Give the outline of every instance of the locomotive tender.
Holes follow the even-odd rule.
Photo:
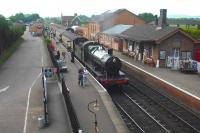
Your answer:
[[[63,45],[68,45],[65,47],[70,47],[72,53],[72,51],[73,51],[76,58],[85,66],[86,66],[95,77],[103,86],[108,87],[106,86],[121,85],[128,84],[129,79],[127,77],[122,71],[120,71],[122,65],[120,59],[109,54],[108,53],[105,47],[97,42],[93,41],[88,41],[88,39],[79,35],[72,33],[68,31],[64,31],[63,33],[62,31],[62,40],[66,43]]]

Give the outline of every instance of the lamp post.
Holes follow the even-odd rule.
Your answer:
[[[96,100],[88,103],[88,111],[92,113],[93,115],[94,113],[95,123],[94,121],[95,125],[94,133],[98,133],[97,119],[95,111],[96,113],[99,109],[99,105],[97,101],[97,98]],[[93,105],[93,111],[90,107],[90,105]]]

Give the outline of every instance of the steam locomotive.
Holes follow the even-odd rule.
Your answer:
[[[87,41],[83,42],[84,39],[77,38],[74,42],[72,47],[72,51],[73,51],[77,59],[83,63],[93,74],[98,81],[104,86],[106,87],[108,86],[119,85],[123,85],[128,83],[128,79],[125,74],[121,71],[120,71],[122,64],[119,58],[112,56],[112,51],[110,50],[109,49],[107,53],[107,49],[97,42],[93,41]]]
[[[122,71],[120,71],[122,64],[119,58],[112,56],[112,51],[108,50],[99,43],[94,41],[88,41],[88,39],[84,37],[74,33],[60,29],[59,31],[57,28],[57,32],[61,34],[60,35],[62,39],[65,43],[63,43],[67,49],[74,53],[75,57],[85,66],[89,69],[89,70],[102,85],[106,87],[108,86],[119,85],[123,85],[128,84],[129,79],[127,77]]]

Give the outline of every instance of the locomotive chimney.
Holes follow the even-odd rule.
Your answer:
[[[112,48],[108,48],[108,53],[109,55],[113,55],[113,49]]]
[[[159,22],[159,26],[162,27],[167,26],[167,9],[160,9],[160,15]]]

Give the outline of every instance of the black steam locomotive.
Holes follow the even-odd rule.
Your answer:
[[[74,41],[76,43],[73,43],[72,49],[76,57],[89,69],[100,83],[104,86],[123,85],[128,83],[128,79],[125,74],[121,71],[120,70],[122,65],[120,59],[116,57],[112,56],[111,51],[109,55],[107,51],[102,45],[97,42],[93,41],[85,41],[83,44],[83,40],[85,39],[81,39],[79,38],[78,40]]]
[[[120,70],[122,65],[120,59],[116,57],[112,56],[111,51],[109,55],[109,49],[107,53],[107,49],[97,42],[93,41],[88,41],[88,39],[79,35],[63,30],[64,31],[59,31],[57,32],[62,33],[61,38],[62,36],[62,40],[66,43],[63,43],[65,47],[69,50],[74,53],[75,57],[82,63],[86,66],[99,82],[104,86],[122,85],[127,84],[129,80],[128,79],[126,75],[121,71]]]

